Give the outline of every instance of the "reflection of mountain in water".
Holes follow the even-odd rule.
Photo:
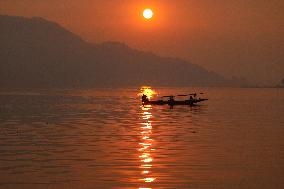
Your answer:
[[[100,44],[93,44],[85,42],[81,38],[59,26],[58,24],[39,18],[34,18],[30,19],[26,18],[5,16],[0,16],[0,50],[1,54],[0,59],[0,87],[61,87],[85,87],[108,86],[131,86],[144,84],[155,85],[182,86],[215,86],[232,85],[233,83],[212,72],[209,72],[198,66],[179,59],[171,58],[164,58],[148,53],[132,49],[123,44],[113,42]]]

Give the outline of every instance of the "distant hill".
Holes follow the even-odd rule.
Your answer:
[[[209,72],[198,66],[176,58],[164,58],[153,54],[132,49],[126,45],[121,43],[111,42],[100,44],[94,44],[86,42],[78,36],[63,28],[57,24],[40,18],[29,18],[5,16],[0,16],[0,88],[46,88],[51,87],[64,88],[77,87],[81,88],[90,87],[136,86],[142,85],[165,86],[222,86],[235,85],[238,83],[227,80],[213,72]]]
[[[284,79],[282,79],[278,85],[275,86],[278,88],[284,88]]]

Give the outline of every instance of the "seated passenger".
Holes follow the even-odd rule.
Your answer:
[[[174,104],[175,100],[174,101],[174,96],[170,96],[168,102],[170,105]]]
[[[143,94],[142,97],[142,102],[148,102],[149,100],[147,96],[148,95]]]

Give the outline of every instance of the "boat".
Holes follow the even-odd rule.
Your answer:
[[[149,100],[147,96],[148,95],[143,94],[142,99],[142,105],[167,105],[171,106],[180,105],[187,105],[192,106],[197,105],[195,104],[205,101],[209,100],[206,98],[197,98],[197,93],[192,93],[194,94],[182,95],[178,95],[176,96],[181,96],[188,97],[189,95],[189,99],[185,100],[175,100],[175,96],[172,95],[168,96],[163,96],[162,99],[158,100]],[[164,98],[167,98],[167,100],[164,100]],[[199,94],[204,94],[202,93],[201,93]]]

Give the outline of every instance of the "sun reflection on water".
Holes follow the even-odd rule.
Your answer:
[[[141,163],[139,167],[141,170],[141,177],[139,181],[144,183],[144,187],[140,187],[139,189],[151,189],[153,188],[149,188],[148,184],[156,181],[156,178],[152,176],[152,172],[151,169],[153,168],[153,164],[154,159],[152,154],[155,149],[153,148],[153,144],[154,140],[151,138],[152,134],[152,129],[153,129],[151,120],[153,117],[151,111],[152,108],[151,105],[147,105],[149,106],[141,106],[141,120],[142,120],[140,128],[140,141],[138,150],[139,152],[139,158]],[[154,98],[152,97],[157,94],[154,90],[147,86],[143,86],[140,90],[139,96],[146,95],[147,95],[148,99]]]
[[[155,95],[157,95],[157,92],[150,87],[148,86],[143,86],[142,88],[141,86],[140,93],[137,95],[142,96],[143,94],[147,95],[148,99],[154,98],[152,97]]]
[[[152,124],[151,117],[152,119],[151,109],[151,105],[147,105],[149,106],[141,106],[142,111],[141,115],[142,121],[140,129],[140,138],[141,142],[139,143],[139,147],[138,151],[140,152],[139,157],[141,163],[140,167],[141,171],[141,179],[138,179],[145,184],[155,182],[156,180],[157,179],[152,176],[151,176],[153,165],[154,157],[153,159],[152,153],[155,149],[153,147],[153,141],[155,141],[151,138],[152,132],[152,128],[153,130]],[[145,188],[141,187],[138,189],[152,189],[150,188]]]

